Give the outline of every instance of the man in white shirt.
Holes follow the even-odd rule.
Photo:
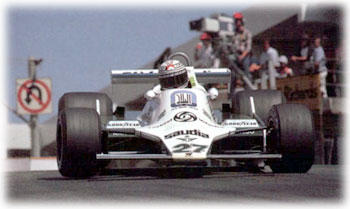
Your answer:
[[[277,50],[275,48],[271,47],[270,40],[265,40],[264,43],[264,52],[261,54],[260,59],[259,61],[260,65],[266,65],[267,67],[267,62],[271,60],[274,65],[274,67],[278,67],[280,66],[279,59],[279,54]]]
[[[328,70],[326,66],[326,58],[325,53],[322,46],[321,45],[321,39],[320,37],[316,37],[314,40],[314,49],[311,57],[311,61],[313,64],[314,68],[314,72],[319,73],[320,75],[320,90],[324,99],[328,97],[327,93],[326,84],[326,79],[328,74]]]
[[[262,82],[262,88],[265,89],[267,88],[267,80],[270,76],[270,88],[273,89],[275,88],[275,79],[277,75],[275,67],[276,68],[280,66],[279,58],[279,54],[277,50],[271,46],[270,41],[271,40],[264,40],[263,50],[264,48],[264,52],[260,55],[259,64],[252,64],[250,67],[250,72],[258,71],[262,72],[261,78]],[[269,62],[271,63],[272,66],[269,66]]]

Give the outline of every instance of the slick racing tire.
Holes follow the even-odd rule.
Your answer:
[[[66,108],[60,112],[57,124],[57,134],[56,138],[57,144],[57,160],[59,172],[66,177],[72,177],[79,178],[93,176],[99,171],[99,165],[96,159],[96,154],[101,152],[101,125],[99,116],[95,110],[87,108]]]
[[[59,112],[67,108],[90,108],[94,110],[99,109],[99,115],[102,125],[106,125],[112,119],[113,113],[113,103],[109,96],[103,93],[89,92],[71,92],[63,94],[59,101]],[[102,150],[105,154],[107,151],[107,141],[103,140],[102,143]],[[98,162],[102,168],[106,167],[110,161],[106,160]],[[99,102],[99,108],[96,106]]]
[[[266,123],[268,119],[270,109],[271,109],[273,105],[284,103],[286,102],[286,98],[285,97],[280,91],[276,90],[245,90],[237,93],[235,97],[232,101],[233,113],[237,114],[250,115],[252,110],[251,111],[250,97],[254,97],[255,110],[257,115]]]
[[[59,112],[64,109],[69,108],[77,108],[75,107],[84,108],[90,108],[96,110],[97,108],[99,109],[99,113],[102,124],[106,124],[109,120],[111,120],[113,113],[113,105],[112,101],[109,97],[109,96],[103,93],[85,92],[69,92],[71,93],[66,93],[60,98],[59,103]],[[99,104],[99,107],[96,106]]]
[[[298,104],[279,104],[281,105],[276,105],[271,109],[268,124],[269,128],[271,128],[271,132],[267,140],[267,146],[270,151],[282,154],[282,159],[279,161],[268,162],[273,172],[278,173],[306,173],[312,166],[314,159],[314,127],[312,114],[306,105]]]

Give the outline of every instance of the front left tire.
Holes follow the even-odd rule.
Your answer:
[[[101,152],[101,121],[96,111],[88,108],[66,108],[60,111],[57,123],[57,134],[56,138],[57,144],[57,157],[58,169],[62,176],[77,178],[89,177],[97,174],[99,170],[99,165],[96,159],[96,154]]]

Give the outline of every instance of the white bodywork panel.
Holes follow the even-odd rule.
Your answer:
[[[155,98],[154,101],[148,101],[157,103],[158,107],[154,110],[149,125],[134,129],[136,130],[135,134],[141,137],[149,138],[150,135],[153,140],[161,140],[174,159],[205,159],[211,145],[213,141],[228,135],[229,131],[235,131],[235,127],[227,127],[217,124],[214,118],[207,98],[207,94],[205,91],[197,89],[173,89],[164,91]]]
[[[258,122],[254,119],[230,120],[225,120],[222,124],[218,124],[214,117],[206,91],[199,89],[174,89],[162,91],[152,100],[145,105],[152,107],[149,115],[142,118],[143,120],[147,120],[147,124],[143,121],[111,121],[107,124],[107,129],[119,129],[126,133],[132,133],[133,131],[136,136],[163,143],[171,155],[173,160],[201,160],[206,159],[213,142],[228,136],[236,131],[237,128],[254,128],[259,127]]]
[[[164,90],[154,90],[154,96],[148,100],[141,115],[134,121],[111,121],[107,124],[106,129],[112,131],[133,134],[141,138],[140,140],[148,139],[164,145],[170,155],[149,155],[139,156],[115,155],[105,156],[102,154],[98,157],[101,159],[122,159],[150,158],[167,159],[171,159],[176,161],[203,160],[214,157],[210,153],[211,145],[216,141],[234,134],[244,129],[255,130],[261,129],[258,123],[255,119],[235,119],[226,120],[222,123],[218,124],[215,118],[211,102],[208,96],[208,92],[198,83],[221,83],[229,82],[230,78],[230,71],[227,69],[206,69],[194,70],[193,67],[187,67],[189,78],[193,88],[172,89]],[[156,83],[157,75],[157,70],[135,70],[131,71],[112,71],[112,77],[113,83],[131,83],[138,79],[143,83]],[[142,89],[144,94],[149,89]],[[259,155],[250,157],[261,157]]]

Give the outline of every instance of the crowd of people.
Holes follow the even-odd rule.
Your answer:
[[[245,26],[245,21],[243,16],[240,12],[233,15],[235,29],[233,35],[227,38],[229,41],[233,50],[231,50],[230,55],[235,57],[228,66],[223,66],[221,59],[222,59],[214,49],[212,45],[212,37],[207,33],[203,33],[200,37],[200,41],[197,45],[195,51],[195,60],[199,63],[197,67],[208,68],[227,67],[237,66],[246,76],[252,83],[256,83],[260,82],[262,88],[266,88],[269,76],[273,76],[275,78],[285,78],[295,76],[293,69],[292,70],[289,64],[292,63],[299,63],[301,67],[298,71],[298,75],[313,74],[318,73],[320,76],[320,90],[324,98],[327,98],[326,82],[327,72],[326,61],[327,61],[325,53],[321,43],[322,43],[321,36],[314,35],[312,39],[308,34],[303,34],[300,39],[300,49],[292,56],[288,57],[279,53],[278,49],[274,48],[270,40],[263,40],[262,53],[257,57],[252,50],[252,34]],[[269,70],[269,66],[273,68],[273,70]],[[230,86],[234,86],[234,83]]]

